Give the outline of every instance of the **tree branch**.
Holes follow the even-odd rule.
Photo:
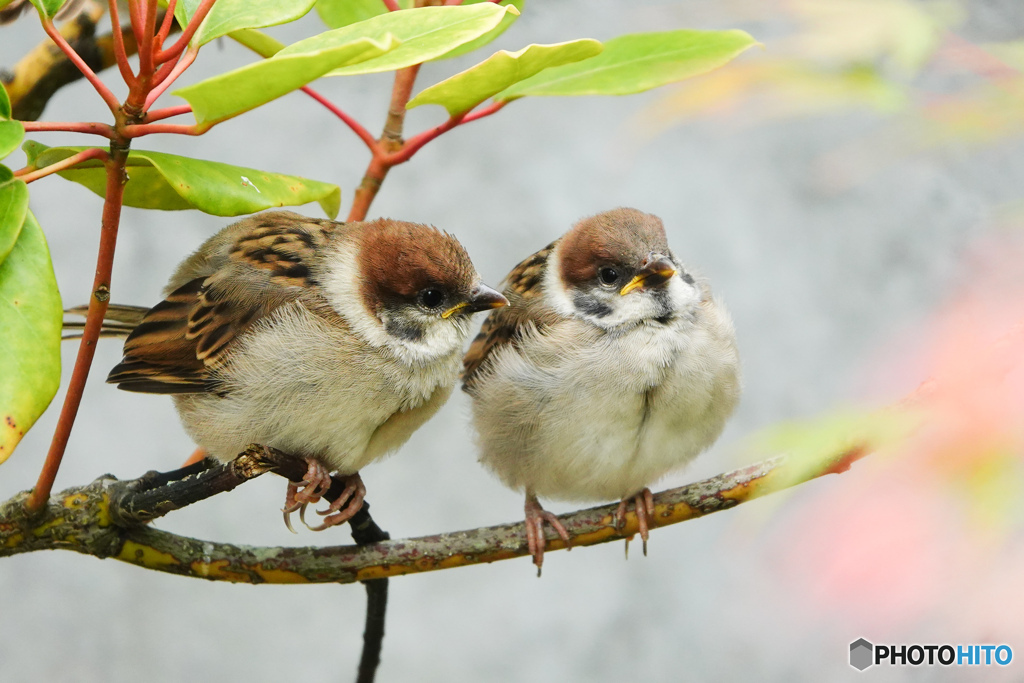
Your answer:
[[[115,511],[127,490],[140,485],[135,482],[120,482],[106,475],[85,486],[68,489],[53,497],[38,517],[28,514],[24,507],[27,491],[0,505],[0,557],[39,550],[62,549],[120,561],[163,572],[211,580],[254,583],[346,583],[463,566],[527,556],[528,552],[523,523],[518,523],[359,546],[305,547],[252,547],[202,541],[143,526],[119,526]],[[778,457],[682,487],[662,492],[654,496],[656,528],[711,514],[829,473],[842,472],[866,453],[865,449],[850,449],[824,460],[818,468],[809,472],[807,465]],[[627,538],[639,530],[634,512],[628,512],[623,528],[615,529],[613,519],[617,504],[596,507],[561,516],[574,546],[587,546]],[[563,548],[564,543],[552,533],[547,540],[549,552]]]

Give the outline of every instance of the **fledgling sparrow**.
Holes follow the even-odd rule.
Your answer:
[[[511,488],[525,491],[526,528],[530,552],[539,571],[544,558],[544,520],[569,544],[569,536],[557,517],[542,508],[537,496],[568,501],[620,500],[616,525],[623,524],[628,500],[633,499],[645,548],[655,508],[648,485],[694,458],[717,438],[740,396],[739,364],[732,322],[724,307],[713,299],[707,284],[688,273],[669,249],[661,219],[634,209],[620,208],[583,219],[559,239],[517,265],[506,278],[504,293],[511,305],[490,314],[464,358],[463,387],[470,395],[483,464]]]
[[[365,491],[358,470],[402,445],[448,398],[456,380],[471,313],[508,304],[502,295],[482,283],[467,253],[454,237],[429,226],[385,219],[348,223],[309,218],[285,210],[261,213],[225,227],[180,264],[165,289],[165,300],[138,314],[129,307],[113,308],[109,317],[132,329],[124,344],[124,359],[110,373],[107,381],[129,391],[172,394],[183,425],[197,443],[216,459],[228,462],[252,443],[263,444],[307,460],[309,467],[303,487],[290,484],[284,514],[318,501],[330,484],[330,470],[348,479],[345,493],[322,514],[328,515],[319,529],[346,521],[360,508]]]

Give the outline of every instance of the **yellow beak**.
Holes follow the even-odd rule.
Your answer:
[[[620,291],[620,295],[625,295],[635,290],[657,286],[665,283],[677,272],[673,263],[666,257],[660,254],[651,253],[645,260],[641,270]]]
[[[442,318],[446,319],[458,312],[468,308],[468,312],[472,313],[492,309],[508,305],[508,301],[502,294],[491,288],[483,284],[478,284],[471,292],[468,300],[456,304],[442,313]]]

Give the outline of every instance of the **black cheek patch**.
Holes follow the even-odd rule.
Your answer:
[[[689,274],[685,272],[681,272],[681,279],[685,282],[690,285],[694,285],[695,281],[693,277]]]
[[[385,331],[392,336],[407,341],[417,342],[421,340],[423,336],[423,330],[417,326],[400,320],[390,319],[385,323]]]
[[[669,294],[666,288],[656,288],[651,292],[658,309],[658,314],[654,319],[657,323],[666,324],[673,319],[674,313]]]
[[[606,317],[612,313],[611,307],[591,296],[578,292],[573,294],[573,303],[579,312],[599,318]]]

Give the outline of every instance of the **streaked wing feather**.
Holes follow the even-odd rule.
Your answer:
[[[556,246],[557,240],[519,263],[507,276],[504,294],[509,301],[509,306],[497,309],[486,318],[479,333],[473,341],[463,359],[462,386],[463,390],[471,393],[475,382],[494,351],[506,345],[515,343],[525,325],[531,321],[540,323],[532,313],[537,310],[536,303],[541,293],[549,255]]]
[[[233,342],[257,321],[281,305],[298,298],[314,284],[310,269],[319,248],[326,242],[336,223],[302,218],[294,214],[263,214],[242,225],[228,226],[237,233],[237,238],[226,242],[222,253],[215,254],[207,262],[211,271],[186,282],[151,309],[125,342],[123,361],[112,370],[107,380],[122,389],[151,393],[190,393],[220,391],[214,371],[221,365]]]

